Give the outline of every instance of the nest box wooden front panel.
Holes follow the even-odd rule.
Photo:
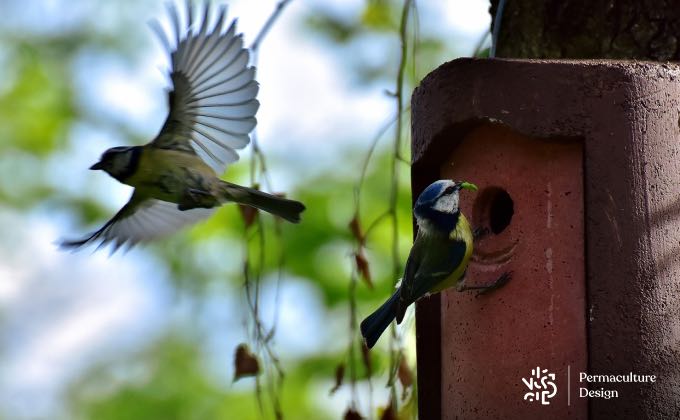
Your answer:
[[[459,143],[440,168],[441,178],[473,181],[479,188],[478,193],[462,192],[461,208],[475,227],[486,227],[491,231],[476,243],[474,256],[466,275],[466,283],[470,285],[488,284],[507,271],[513,271],[513,278],[504,288],[486,295],[449,290],[442,296],[441,327],[442,369],[442,402],[444,407],[457,407],[443,412],[443,418],[536,418],[550,414],[552,418],[584,418],[587,413],[586,399],[578,398],[568,401],[567,378],[568,365],[574,372],[585,371],[587,363],[583,204],[582,140],[543,140],[520,135],[500,125],[483,124],[471,130]],[[557,393],[543,404],[533,400],[543,398],[541,389],[530,390],[521,380],[531,381],[532,372],[537,366],[554,374]]]

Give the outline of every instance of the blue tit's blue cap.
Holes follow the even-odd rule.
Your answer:
[[[447,187],[455,185],[454,181],[448,180],[438,180],[428,186],[420,195],[417,200],[416,205],[421,205],[435,201]]]
[[[467,182],[455,182],[451,180],[438,180],[428,186],[420,195],[417,200],[416,205],[417,206],[423,205],[434,202],[444,191],[447,188],[456,186],[460,189],[466,189],[474,191],[477,191],[477,185]]]

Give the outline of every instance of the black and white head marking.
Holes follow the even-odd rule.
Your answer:
[[[139,156],[141,152],[141,148],[137,147],[124,147],[113,147],[104,152],[99,163],[93,165],[92,169],[100,169],[105,171],[115,178],[122,181],[136,172],[139,161]]]
[[[459,188],[454,185],[446,188],[435,202],[433,206],[433,209],[440,212],[452,214],[458,211],[459,207]]]
[[[426,233],[435,230],[440,230],[448,232],[455,224],[457,220],[459,199],[460,184],[449,180],[440,180],[433,183],[424,190],[419,196],[414,209],[414,214],[420,228]]]

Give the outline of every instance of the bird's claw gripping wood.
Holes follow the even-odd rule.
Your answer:
[[[487,227],[477,227],[473,232],[473,239],[476,241],[484,238],[485,237],[490,233],[490,229]]]
[[[486,294],[499,289],[504,286],[509,282],[512,277],[512,271],[507,271],[499,276],[493,283],[482,286],[467,286],[464,284],[460,287],[458,289],[459,292],[464,292],[468,290],[479,290],[475,296],[485,295]]]

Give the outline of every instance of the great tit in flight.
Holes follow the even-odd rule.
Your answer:
[[[465,286],[464,275],[473,250],[474,235],[466,218],[459,209],[459,192],[463,189],[477,191],[477,186],[467,182],[454,182],[450,180],[439,180],[428,186],[419,196],[413,208],[418,227],[418,232],[408,257],[400,285],[392,296],[379,308],[360,323],[361,333],[368,347],[372,348],[385,330],[396,317],[397,323],[402,321],[408,306],[423,296],[438,292],[453,286],[459,291],[474,289],[480,289],[484,292],[500,287],[510,279],[510,273],[505,273],[490,286]]]
[[[234,202],[263,210],[294,223],[300,222],[300,214],[305,208],[302,203],[223,181],[218,178],[229,164],[239,159],[237,151],[250,143],[249,134],[256,124],[255,115],[260,103],[256,100],[259,85],[255,80],[255,69],[249,66],[249,51],[243,47],[242,34],[237,34],[234,21],[226,28],[226,6],[221,6],[210,25],[210,8],[208,4],[194,16],[191,1],[187,0],[185,24],[173,4],[168,6],[173,34],[166,34],[157,20],[151,24],[170,56],[172,89],[169,93],[169,114],[157,137],[145,146],[115,147],[107,150],[90,169],[104,171],[119,181],[135,188],[132,196],[119,212],[100,229],[82,239],[62,242],[62,247],[74,249],[95,242],[114,243],[114,250],[125,244],[131,246],[139,242],[152,240],[208,217],[223,203]]]

